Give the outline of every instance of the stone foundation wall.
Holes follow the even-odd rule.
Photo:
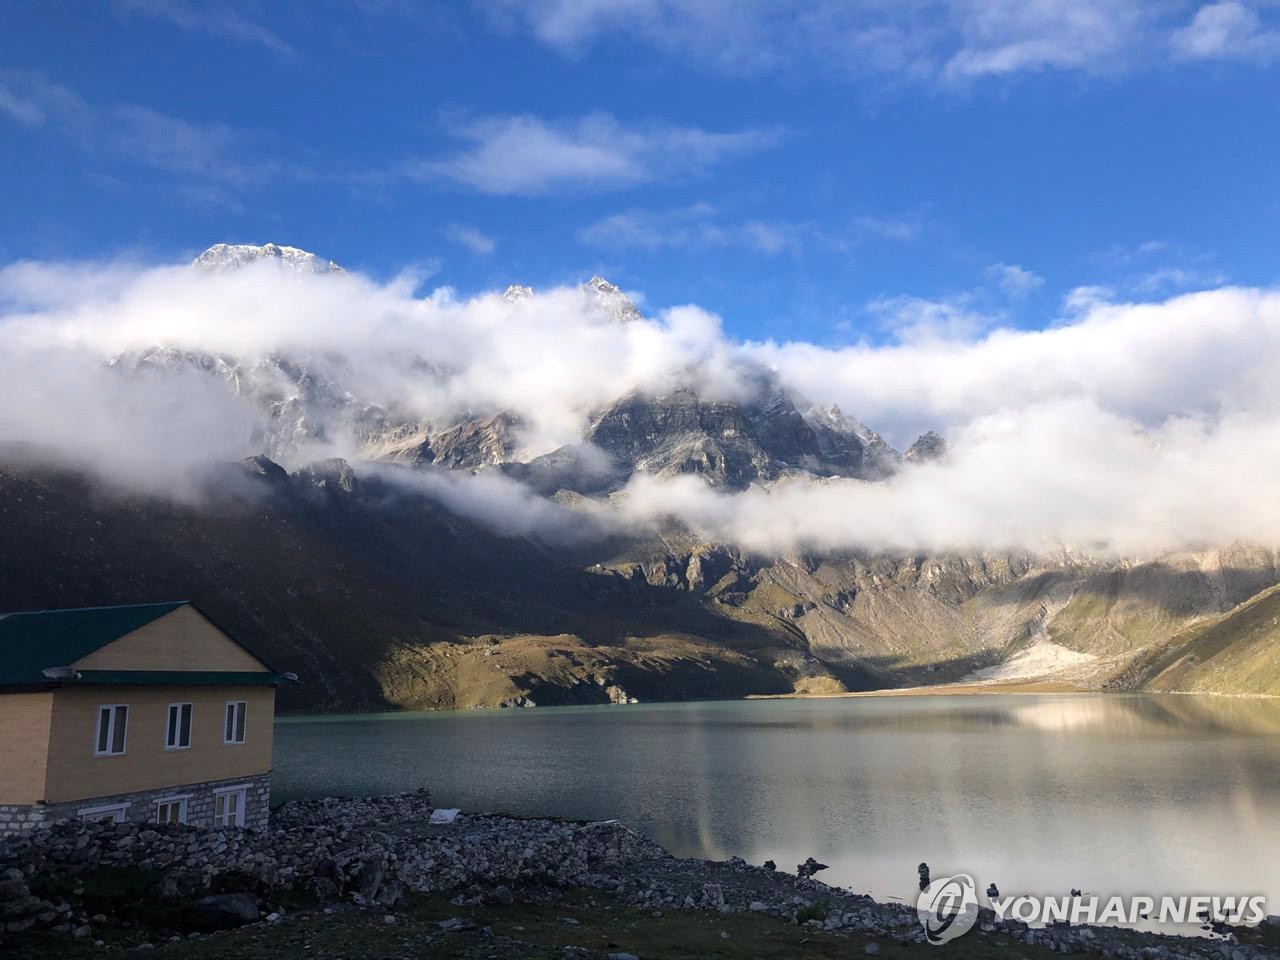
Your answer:
[[[46,807],[39,805],[0,805],[0,835],[5,833],[16,832],[36,827],[45,822]]]
[[[157,801],[173,797],[186,797],[186,824],[196,827],[214,827],[215,792],[224,787],[246,787],[244,828],[259,831],[267,830],[270,801],[270,774],[167,787],[162,789],[107,796],[55,804],[17,805],[0,805],[0,834],[21,832],[52,822],[79,818],[81,810],[127,803],[123,816],[126,822],[150,823],[155,821]]]

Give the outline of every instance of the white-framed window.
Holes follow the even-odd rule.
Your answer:
[[[191,736],[193,709],[193,703],[170,703],[168,708],[165,743],[165,749],[185,749],[191,747]]]
[[[213,793],[214,797],[214,809],[213,826],[218,827],[245,827],[245,812],[247,800],[247,786],[235,786],[215,789]]]
[[[105,704],[98,707],[94,756],[112,756],[123,755],[126,751],[128,711],[128,704]]]
[[[247,701],[228,701],[225,705],[224,738],[224,744],[243,744],[245,739],[247,712]]]
[[[82,820],[97,822],[110,822],[121,823],[125,821],[129,805],[128,801],[122,803],[85,807],[77,809],[77,817]]]
[[[172,823],[185,824],[187,820],[187,806],[189,795],[182,795],[162,798],[156,801],[156,808],[155,823]]]

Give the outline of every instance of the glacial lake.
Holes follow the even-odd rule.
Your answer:
[[[789,871],[810,855],[831,866],[819,878],[882,898],[914,896],[917,863],[927,861],[935,877],[961,871],[974,875],[981,889],[994,880],[1003,893],[1066,894],[1073,886],[1100,896],[1177,894],[1266,895],[1270,913],[1280,913],[1280,701],[1171,696],[1048,694],[783,700],[287,718],[277,724],[273,801],[340,794],[373,795],[429,786],[435,804],[469,811],[622,820],[682,856],[774,861]]]

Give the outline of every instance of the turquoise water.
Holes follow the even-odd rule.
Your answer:
[[[274,800],[338,794],[371,795],[429,786],[437,805],[482,811],[625,820],[678,855],[775,861],[789,870],[810,855],[832,866],[821,878],[881,897],[913,895],[918,862],[927,861],[936,875],[965,871],[1008,892],[1065,893],[1074,886],[1095,894],[1267,894],[1271,914],[1280,909],[1280,702],[1180,696],[1007,695],[754,701],[294,718],[277,725]]]

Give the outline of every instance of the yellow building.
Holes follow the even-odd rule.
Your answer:
[[[285,680],[186,601],[7,614],[0,621],[0,832],[26,829],[48,821],[72,817],[266,829],[268,813],[276,686]]]

